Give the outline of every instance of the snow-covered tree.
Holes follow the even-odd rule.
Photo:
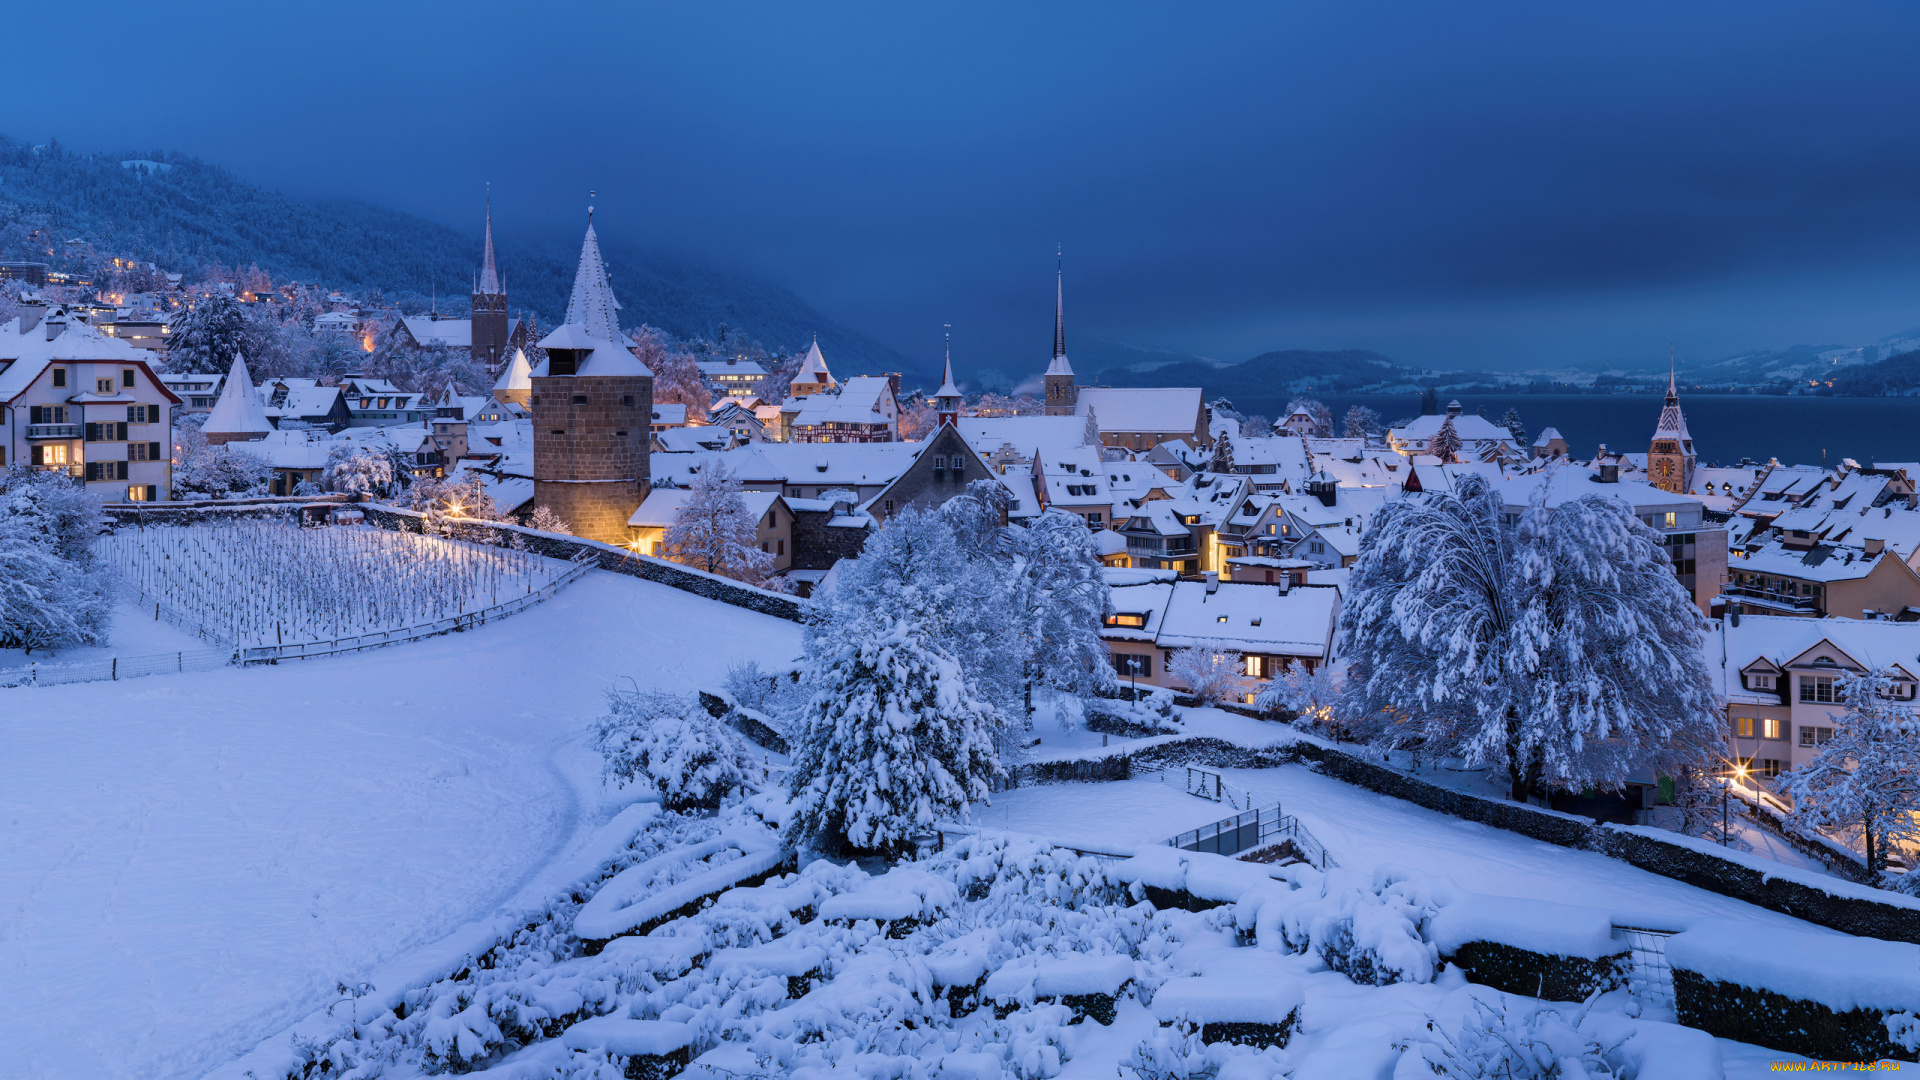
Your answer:
[[[546,505],[537,506],[527,520],[528,527],[539,531],[564,535],[574,535],[569,524],[556,512]]]
[[[605,762],[605,775],[612,781],[650,787],[661,795],[662,805],[668,810],[715,809],[732,794],[763,785],[764,775],[756,754],[735,732],[703,709],[694,698],[662,693],[613,691],[609,695],[609,714],[599,721],[596,740]]]
[[[388,498],[393,491],[394,481],[391,459],[385,453],[344,441],[330,451],[322,476],[328,490],[374,498]]]
[[[272,472],[263,460],[232,445],[215,445],[206,440],[199,423],[182,423],[177,429],[178,454],[173,473],[173,487],[176,495],[189,500],[232,498],[266,493]]]
[[[1341,695],[1341,685],[1332,665],[1323,663],[1310,669],[1304,662],[1290,660],[1260,691],[1254,703],[1260,709],[1270,712],[1288,711],[1295,714],[1297,724],[1326,730],[1335,727],[1335,709]]]
[[[93,560],[90,546],[101,525],[100,505],[61,474],[15,465],[0,474],[0,647],[53,650],[80,645],[105,643],[110,626],[112,577],[107,567]]]
[[[241,305],[230,295],[217,292],[193,302],[192,306],[173,315],[169,321],[167,366],[172,371],[227,373],[237,355],[254,351],[254,332]]]
[[[1722,722],[1702,655],[1705,620],[1673,573],[1660,534],[1640,522],[1624,502],[1593,494],[1548,508],[1544,483],[1516,524],[1507,524],[1501,495],[1480,476],[1460,479],[1456,492],[1415,494],[1385,503],[1364,535],[1341,620],[1341,652],[1350,662],[1342,711],[1346,722],[1368,728],[1386,746],[1412,746],[1507,770],[1516,800],[1544,785],[1615,789],[1637,768],[1673,775],[1722,741]]]
[[[898,424],[901,441],[919,441],[933,432],[937,427],[938,414],[930,403],[923,397],[917,395],[901,403]]]
[[[1215,439],[1207,469],[1208,472],[1219,474],[1232,474],[1234,470],[1234,447],[1231,439],[1225,432],[1221,432]]]
[[[1024,528],[1008,528],[1002,598],[991,601],[1012,613],[1020,638],[1009,643],[1019,650],[1025,703],[1030,714],[1032,687],[1040,685],[1075,693],[1093,693],[1113,686],[1115,679],[1109,652],[1101,633],[1106,615],[1113,609],[1094,536],[1080,517],[1052,508]]]
[[[478,474],[468,471],[444,478],[424,478],[417,481],[399,497],[399,504],[426,514],[425,526],[431,533],[446,534],[457,521],[500,521],[503,516],[487,489],[486,481]]]
[[[956,544],[968,561],[1002,558],[1007,555],[1009,542],[1008,513],[1016,504],[1012,493],[1001,481],[994,479],[972,480],[962,494],[940,506],[939,515],[952,531]]]
[[[697,358],[689,351],[673,342],[662,331],[644,324],[634,335],[634,353],[653,373],[653,399],[656,404],[677,403],[686,405],[689,422],[705,423],[713,402],[713,394],[699,371]]]
[[[808,684],[813,693],[799,726],[789,790],[795,808],[786,827],[789,841],[804,849],[834,853],[846,849],[900,853],[938,821],[963,817],[970,802],[985,801],[1001,768],[995,748],[996,710],[975,695],[955,658],[933,644],[932,624],[937,617],[925,594],[913,589],[896,599],[896,612],[876,611],[831,633],[808,634]]]
[[[1193,696],[1207,703],[1226,702],[1235,696],[1245,669],[1244,657],[1239,651],[1228,648],[1197,646],[1176,652],[1167,666],[1168,673],[1188,686]]]
[[[1516,408],[1509,408],[1500,420],[1500,426],[1508,430],[1515,441],[1523,447],[1530,445],[1528,432]]]
[[[1462,443],[1451,416],[1447,416],[1442,422],[1439,428],[1429,442],[1427,452],[1438,459],[1443,464],[1452,464],[1457,462]]]
[[[1242,420],[1240,424],[1240,434],[1246,438],[1264,438],[1272,436],[1274,432],[1274,422],[1267,416],[1256,414]]]
[[[1835,723],[1834,734],[1815,757],[1780,777],[1781,788],[1794,799],[1793,817],[1806,827],[1859,834],[1869,870],[1877,874],[1885,868],[1890,845],[1920,843],[1920,720],[1913,707],[1893,698],[1896,682],[1885,669],[1843,678],[1835,688],[1848,707]]]
[[[1299,432],[1298,434],[1324,438],[1332,436],[1334,425],[1333,417],[1329,407],[1317,398],[1299,397],[1290,401],[1285,414],[1290,417],[1299,412],[1305,412],[1311,419],[1313,430],[1309,432]]]
[[[1370,407],[1354,405],[1347,410],[1344,419],[1344,437],[1365,439],[1383,430],[1381,419],[1378,413]]]
[[[768,584],[774,571],[774,557],[759,548],[757,522],[747,511],[739,479],[727,465],[717,459],[704,464],[693,480],[689,496],[662,537],[664,554],[678,562],[754,585]]]

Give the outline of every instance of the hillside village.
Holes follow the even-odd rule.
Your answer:
[[[97,999],[167,1033],[149,1042],[16,1018],[6,1033],[42,1071],[151,1070],[226,1076],[1205,1076],[1751,1076],[1776,1060],[1913,1060],[1920,1040],[1920,799],[1909,780],[1920,759],[1920,462],[1708,464],[1673,376],[1643,445],[1581,448],[1511,412],[1496,423],[1449,401],[1397,420],[1299,397],[1277,421],[1243,416],[1196,388],[1087,385],[1070,359],[1063,271],[1037,397],[965,394],[948,359],[937,388],[837,368],[829,352],[672,341],[619,307],[590,218],[566,315],[549,328],[511,308],[489,216],[466,314],[387,312],[309,287],[195,290],[147,265],[142,292],[110,293],[37,264],[0,264],[13,317],[0,328],[0,559],[0,698],[13,714],[113,716],[120,745],[84,751],[59,730],[22,731],[0,784],[33,795],[18,901],[53,958],[21,959],[72,1010]],[[121,908],[102,840],[120,817],[235,833],[203,850],[163,835],[138,916]],[[312,304],[307,350],[259,351],[258,308]],[[240,776],[185,749],[152,720],[250,748]],[[193,915],[223,877],[222,924],[259,955],[229,957]],[[147,982],[83,974],[102,926]],[[236,825],[205,826],[175,784],[218,791]],[[1555,1072],[1468,1072],[1544,1050]],[[267,812],[288,823],[290,849],[252,835]],[[56,813],[97,783],[106,809]],[[367,724],[368,747],[320,719]]]

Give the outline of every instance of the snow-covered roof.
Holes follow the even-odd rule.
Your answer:
[[[897,407],[893,402],[890,380],[878,377],[853,377],[842,384],[837,393],[817,394],[801,399],[802,406],[794,421],[796,427],[830,423],[888,424],[897,416]]]
[[[757,361],[743,358],[725,358],[727,359],[696,361],[696,366],[703,378],[724,375],[736,377],[747,376],[763,377],[769,373]]]
[[[227,443],[232,450],[244,453],[261,461],[273,468],[285,470],[317,470],[325,467],[331,451],[342,444],[341,440],[324,437],[315,439],[308,430],[271,430],[259,439]]]
[[[1534,448],[1545,449],[1556,440],[1564,444],[1566,440],[1554,427],[1546,427],[1541,431],[1532,444]]]
[[[1340,602],[1338,589],[1304,586],[1283,590],[1277,585],[1222,581],[1210,592],[1206,582],[1179,581],[1113,587],[1112,600],[1115,613],[1146,616],[1145,627],[1108,626],[1102,636],[1126,640],[1150,640],[1162,648],[1216,647],[1261,654],[1325,658],[1329,653]]]
[[[508,363],[503,369],[493,388],[496,391],[518,391],[531,389],[531,366],[523,350],[516,348]]]
[[[1092,411],[1102,432],[1135,432],[1191,435],[1199,426],[1204,410],[1203,394],[1201,388],[1079,388],[1076,393],[1076,416],[1083,418]]]
[[[1511,431],[1475,414],[1462,414],[1453,417],[1454,429],[1464,445],[1480,442],[1513,442]],[[1424,444],[1434,436],[1449,417],[1443,414],[1417,416],[1404,427],[1392,429],[1390,436],[1399,441]]]
[[[795,383],[824,383],[833,381],[816,339],[812,343],[799,369],[791,381]]]
[[[1308,453],[1307,441],[1297,436],[1283,435],[1269,437],[1235,438],[1232,444],[1236,471],[1272,465],[1273,474],[1294,484],[1305,478],[1313,469],[1315,456]]]
[[[665,451],[675,453],[686,453],[704,451],[723,451],[734,445],[737,438],[729,428],[711,426],[671,428],[655,433],[654,437]]]
[[[202,427],[203,433],[227,435],[260,435],[274,430],[266,414],[247,372],[244,357],[236,355],[224,387]]]
[[[1035,451],[1087,445],[1085,417],[1057,416],[963,417],[958,418],[956,428],[961,435],[978,453],[987,454],[1004,445],[1010,446],[1023,456],[1031,456]]]
[[[1807,549],[1791,548],[1775,540],[1746,555],[1729,559],[1729,573],[1773,574],[1813,582],[1829,582],[1861,579],[1871,573],[1883,558],[1901,561],[1896,553],[1886,551],[1869,557],[1861,550],[1829,544],[1816,544]]]
[[[587,336],[604,342],[617,343],[626,340],[619,327],[619,305],[613,294],[592,223],[591,210],[564,324],[581,328]]]
[[[408,332],[420,346],[428,347],[470,348],[472,343],[471,319],[438,319],[422,316],[408,316],[401,319]]]
[[[1669,492],[1639,481],[1621,480],[1611,483],[1600,482],[1597,472],[1581,466],[1568,465],[1548,472],[1499,481],[1495,484],[1506,507],[1515,510],[1527,507],[1537,490],[1544,486],[1547,491],[1546,505],[1551,508],[1588,495],[1596,495],[1624,502],[1637,514],[1703,509],[1702,501],[1694,496]]]
[[[1096,447],[1080,446],[1042,451],[1035,460],[1038,484],[1048,505],[1082,508],[1100,506],[1111,508],[1116,499],[1109,489],[1107,466],[1100,459],[1100,452]]]
[[[893,442],[861,444],[750,443],[725,453],[654,454],[650,473],[655,479],[672,475],[677,483],[691,483],[692,469],[709,460],[720,459],[745,483],[777,483],[827,488],[840,487],[853,488],[886,485],[904,473],[924,444]]]
[[[671,425],[685,425],[687,421],[687,405],[683,403],[663,402],[655,402],[652,407],[651,418],[652,423]]]
[[[634,353],[624,338],[608,339],[595,336],[586,327],[567,322],[539,341],[538,346],[546,350],[578,350],[586,352],[586,357],[577,363],[573,374],[577,376],[652,376],[652,372]],[[533,377],[546,377],[552,360],[550,356],[532,371]]]
[[[692,499],[694,492],[688,487],[654,488],[630,517],[628,524],[633,527],[670,527],[682,508]],[[756,520],[764,517],[781,498],[778,493],[749,490],[743,490],[740,494],[748,517]]]
[[[1911,673],[1920,673],[1920,624],[1877,620],[1743,615],[1736,627],[1731,619],[1719,620],[1717,632],[1707,634],[1702,644],[1710,670],[1721,676],[1721,692],[1732,700],[1766,704],[1779,704],[1777,692],[1744,690],[1740,673],[1761,659],[1780,667],[1826,640],[1845,655],[1832,658],[1844,666],[1848,660],[1863,667],[1900,665]]]

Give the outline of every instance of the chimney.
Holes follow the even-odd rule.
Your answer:
[[[1211,595],[1217,592],[1219,585],[1219,577],[1218,572],[1209,570],[1204,572],[1207,594]]]
[[[22,335],[36,328],[47,311],[45,302],[36,298],[29,302],[24,302],[19,305]]]
[[[67,315],[65,307],[55,307],[42,322],[45,328],[45,338],[50,341],[54,339],[67,328]]]
[[[1292,583],[1293,576],[1293,572],[1283,572],[1279,577],[1277,584],[1279,593],[1283,596],[1287,594]]]
[[[1880,555],[1884,550],[1884,540],[1877,538],[1864,538],[1863,542],[1865,555],[1869,557]]]
[[[1619,466],[1617,461],[1606,461],[1599,464],[1598,481],[1602,483],[1618,483],[1619,477]]]

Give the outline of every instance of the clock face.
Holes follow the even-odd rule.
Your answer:
[[[1669,480],[1675,477],[1676,469],[1675,464],[1669,460],[1663,460],[1656,463],[1653,470],[1655,476],[1664,480]]]

